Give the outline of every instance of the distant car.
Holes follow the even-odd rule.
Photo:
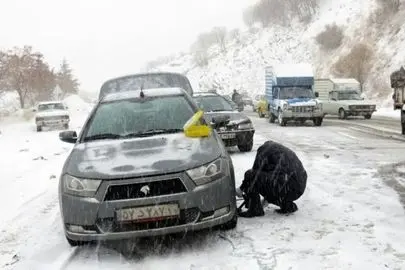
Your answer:
[[[237,146],[241,152],[247,152],[252,150],[253,144],[253,138],[255,130],[251,121],[245,114],[234,110],[228,100],[222,96],[214,93],[200,92],[193,95],[194,99],[200,108],[204,110],[205,114],[205,119],[212,124],[227,147]],[[217,120],[221,118],[221,122]]]
[[[36,112],[35,119],[36,126],[37,132],[42,131],[43,127],[62,127],[66,129],[69,129],[70,115],[67,106],[63,102],[59,101],[48,101],[46,102],[40,102],[37,106],[33,111]]]
[[[73,246],[80,245],[90,241],[129,239],[136,237],[145,237],[200,230],[219,226],[223,229],[234,229],[237,225],[235,179],[232,161],[221,140],[215,132],[207,133],[207,137],[191,138],[184,135],[183,126],[198,111],[198,107],[186,91],[179,88],[160,88],[108,94],[101,99],[91,112],[79,135],[74,131],[62,131],[59,136],[62,141],[74,144],[73,149],[64,164],[59,184],[59,198],[64,230],[67,240]],[[203,120],[202,125],[208,126]]]
[[[238,111],[240,112],[244,110],[244,108],[243,103],[237,104],[233,101],[231,96],[227,95],[226,95],[224,96],[223,96],[231,105],[233,109]]]
[[[174,87],[178,87],[184,89],[189,95],[193,95],[193,90],[191,85],[187,77],[179,73],[167,72],[153,72],[149,73],[142,73],[129,75],[116,78],[108,81],[103,84],[100,90],[99,97],[99,101],[104,96],[109,93],[113,93],[126,91],[130,91],[142,89],[161,88]]]
[[[242,99],[243,103],[245,106],[250,105],[248,106],[253,106],[253,101],[251,97],[245,94],[242,94]]]

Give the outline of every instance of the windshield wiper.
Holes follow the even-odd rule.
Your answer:
[[[120,137],[123,138],[142,137],[150,136],[160,134],[165,134],[182,132],[184,130],[182,129],[151,129],[149,130],[126,134]]]
[[[104,139],[117,139],[121,138],[121,135],[117,134],[107,133],[101,133],[103,134],[98,134],[90,136],[84,138],[83,141],[103,140]]]

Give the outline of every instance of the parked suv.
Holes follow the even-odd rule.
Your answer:
[[[200,137],[186,137],[184,126],[194,118],[199,109],[188,93],[181,88],[162,88],[138,90],[108,94],[103,97],[93,109],[78,136],[75,131],[66,131],[59,133],[62,141],[75,144],[63,167],[59,185],[60,206],[66,238],[71,245],[78,245],[95,240],[115,240],[192,231],[216,227],[231,229],[237,226],[234,168],[230,157],[217,134],[201,119],[199,123],[209,131]]]

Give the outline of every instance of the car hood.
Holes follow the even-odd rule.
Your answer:
[[[182,133],[177,134],[171,134],[159,135],[143,138],[137,138],[125,140],[103,140],[84,143],[75,145],[64,167],[64,172],[76,177],[97,179],[122,179],[122,178],[161,174],[183,171],[192,168],[211,162],[221,155],[221,149],[213,136],[205,138],[188,138]]]
[[[246,122],[250,122],[250,119],[244,114],[240,112],[236,111],[223,111],[219,112],[205,112],[204,115],[205,119],[209,122],[212,122],[212,119],[217,116],[221,116],[228,115],[230,118],[230,123],[228,124],[238,124]]]
[[[40,117],[57,116],[64,116],[69,115],[69,112],[66,110],[51,110],[47,111],[39,112],[36,114],[36,117]]]
[[[365,100],[342,100],[341,102],[346,104],[349,105],[376,105],[374,104],[373,103],[373,102]]]
[[[296,106],[315,106],[319,103],[316,99],[310,98],[291,98],[293,99],[288,99],[285,101],[289,104],[287,105]]]

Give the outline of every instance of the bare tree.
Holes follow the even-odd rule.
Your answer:
[[[368,45],[364,43],[361,43],[354,46],[348,54],[341,57],[332,67],[332,71],[335,75],[343,77],[352,77],[358,80],[361,86],[361,91],[363,91],[364,85],[367,78],[370,72],[372,65],[372,60],[374,56],[372,48]]]
[[[226,45],[226,41],[227,31],[226,27],[215,27],[211,31],[216,40],[216,43],[219,45],[220,49],[223,53],[227,51]]]

